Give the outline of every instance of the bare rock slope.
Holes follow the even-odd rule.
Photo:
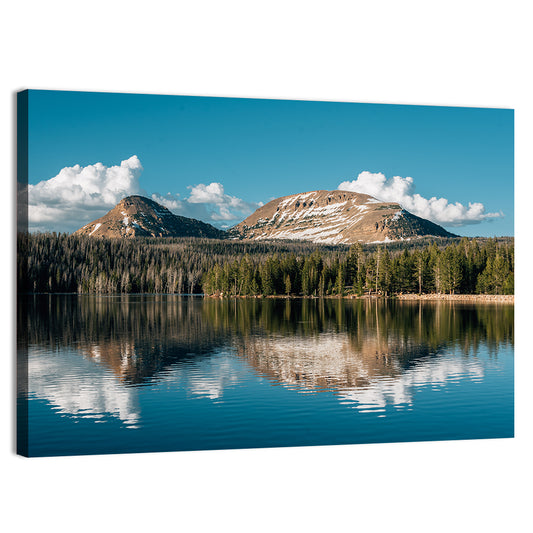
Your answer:
[[[147,198],[140,196],[129,196],[120,201],[112,210],[102,217],[84,226],[75,232],[75,235],[85,235],[95,237],[120,238],[140,236],[145,237],[191,237],[224,238],[226,233],[208,224],[195,219],[174,215],[165,207]]]
[[[260,240],[271,239],[305,240],[317,243],[342,244],[385,242],[410,239],[428,235],[446,237],[455,236],[438,225],[409,213],[396,203],[384,202],[365,194],[346,191],[325,191],[321,190],[287,196],[273,200],[260,208],[242,222],[229,230],[230,237],[235,238]]]

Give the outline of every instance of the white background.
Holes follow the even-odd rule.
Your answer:
[[[276,1],[175,2],[103,1],[80,2],[28,0],[6,4],[1,17],[2,85],[1,112],[4,198],[1,211],[4,286],[14,286],[14,91],[29,88],[309,99],[515,108],[516,128],[517,343],[516,348],[517,420],[515,439],[501,440],[109,456],[28,460],[14,456],[14,340],[14,292],[2,305],[2,433],[1,474],[3,491],[1,520],[7,531],[312,531],[531,531],[532,480],[530,382],[532,356],[528,340],[530,290],[527,286],[531,243],[531,161],[532,145],[531,20],[525,2],[427,1],[306,2]]]

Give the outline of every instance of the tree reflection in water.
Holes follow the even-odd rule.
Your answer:
[[[176,364],[212,356],[218,349],[231,347],[258,372],[278,382],[300,385],[310,389],[342,389],[368,386],[376,376],[396,378],[424,361],[452,351],[472,360],[482,344],[496,358],[500,346],[514,344],[514,306],[505,304],[473,304],[454,302],[430,302],[323,299],[217,299],[160,295],[84,296],[39,295],[29,297],[19,308],[19,321],[30,345],[57,347],[71,346],[82,352],[84,356],[109,368],[126,384],[142,383],[146,379],[157,379],[158,374]]]

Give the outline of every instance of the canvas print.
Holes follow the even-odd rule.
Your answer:
[[[513,110],[431,106],[31,90],[18,93],[17,124],[18,189],[17,284],[17,452],[29,457],[46,456],[501,438],[514,436],[514,289]]]

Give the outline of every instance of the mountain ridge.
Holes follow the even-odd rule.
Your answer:
[[[202,221],[173,214],[164,206],[148,198],[137,195],[132,195],[121,200],[116,206],[103,216],[87,224],[76,231],[73,235],[84,235],[94,237],[118,238],[149,237],[200,237],[220,239],[225,237],[226,233]]]
[[[274,199],[258,209],[243,221],[227,231],[231,238],[260,240],[275,239],[302,240],[326,244],[344,244],[389,242],[416,238],[428,235],[443,237],[452,237],[456,236],[435,223],[412,214],[394,202],[383,202],[367,194],[337,190],[333,191],[320,190],[290,195]]]
[[[74,234],[94,237],[117,238],[150,237],[158,238],[171,237],[196,237],[220,239],[269,240],[284,240],[305,241],[317,244],[337,244],[341,245],[381,243],[415,239],[426,236],[457,237],[435,223],[412,214],[394,202],[383,202],[367,194],[337,190],[333,191],[319,190],[285,196],[272,200],[259,208],[244,220],[226,232],[202,221],[173,214],[164,206],[146,197],[135,195],[124,198],[106,214],[77,230]]]

